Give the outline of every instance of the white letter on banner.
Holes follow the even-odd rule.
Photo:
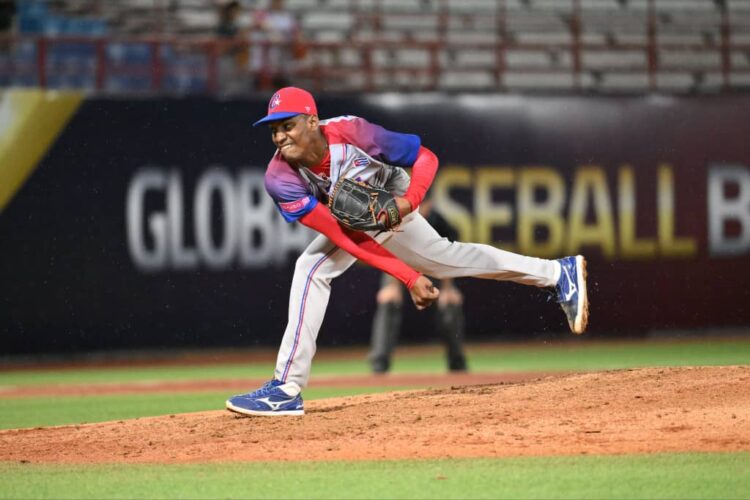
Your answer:
[[[156,168],[143,168],[138,171],[132,179],[128,188],[126,203],[126,223],[129,252],[136,265],[140,269],[147,271],[157,270],[165,266],[167,255],[167,236],[166,217],[164,213],[154,213],[148,216],[148,226],[154,242],[153,250],[148,249],[144,240],[143,218],[145,193],[149,190],[158,190],[163,192],[167,182],[166,177],[162,171]]]
[[[243,268],[256,268],[266,266],[273,258],[275,247],[273,239],[273,224],[275,208],[271,198],[265,194],[263,169],[246,169],[241,171],[237,188],[238,211],[240,220],[239,237],[240,262]]]
[[[169,248],[172,265],[176,269],[192,269],[196,267],[198,260],[196,250],[187,248],[184,244],[184,214],[183,191],[182,181],[179,171],[175,169],[170,172],[169,181],[167,189],[167,209],[169,224]]]
[[[210,269],[220,269],[228,267],[231,263],[235,251],[237,239],[236,230],[236,214],[234,198],[234,184],[232,178],[224,169],[213,167],[205,172],[199,180],[196,188],[195,215],[196,238],[199,251]],[[214,245],[212,234],[211,200],[214,190],[219,194],[222,207],[223,233],[223,240],[218,247]]]
[[[750,171],[747,167],[740,165],[714,165],[709,168],[708,193],[709,243],[710,255],[738,255],[746,253],[750,248]],[[735,221],[739,226],[739,236],[726,236],[724,227],[726,221]],[[738,192],[736,196],[725,196],[725,187],[736,184]]]

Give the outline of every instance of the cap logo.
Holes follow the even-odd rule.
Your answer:
[[[269,103],[269,110],[271,110],[275,108],[281,104],[281,97],[278,92],[272,96],[272,97]]]

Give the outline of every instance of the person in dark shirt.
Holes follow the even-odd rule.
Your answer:
[[[236,0],[232,0],[219,5],[219,21],[215,31],[216,35],[221,37],[230,38],[236,37],[240,34],[240,30],[237,19],[241,10],[240,2]]]
[[[0,55],[8,54],[11,48],[11,43],[10,39],[5,37],[13,34],[13,30],[14,16],[16,12],[15,0],[0,0]]]
[[[0,0],[0,38],[4,35],[11,34],[13,29],[14,16],[16,12],[15,0]],[[5,41],[0,39],[0,47],[4,43],[8,43]]]

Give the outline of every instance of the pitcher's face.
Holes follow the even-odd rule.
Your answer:
[[[318,130],[318,120],[316,116],[302,114],[287,119],[273,122],[269,124],[272,136],[272,140],[285,160],[290,163],[301,161],[305,156],[309,154]]]

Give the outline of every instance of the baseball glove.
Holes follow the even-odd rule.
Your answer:
[[[401,222],[401,216],[394,197],[391,193],[345,177],[337,182],[329,199],[328,204],[332,214],[343,226],[356,231],[390,231]]]

